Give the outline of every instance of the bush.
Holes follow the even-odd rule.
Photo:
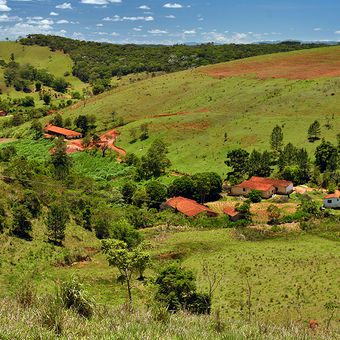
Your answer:
[[[262,198],[262,194],[261,190],[253,189],[252,189],[249,194],[249,200],[254,203],[258,203],[261,202]]]

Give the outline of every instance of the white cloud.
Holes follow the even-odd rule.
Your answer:
[[[128,20],[129,21],[137,21],[139,20],[150,21],[154,20],[154,18],[150,16],[148,17],[144,17],[140,16],[136,17],[121,17],[117,15],[116,14],[113,18],[107,17],[102,20],[105,21],[115,21],[115,22]]]
[[[0,14],[0,22],[7,22],[22,21],[23,19],[17,16],[13,16],[11,17],[6,14],[2,14],[1,16]]]
[[[164,16],[167,18],[173,19],[177,18],[173,15],[168,15],[170,16]]]
[[[315,28],[314,31],[321,31],[323,29],[319,28]]]
[[[119,36],[121,34],[115,33],[117,32],[113,32],[109,35],[115,36]]]
[[[197,19],[200,21],[201,21],[205,20],[202,18]]]
[[[183,8],[183,6],[179,4],[175,3],[174,4],[168,3],[162,6],[165,8]]]
[[[100,27],[104,26],[102,25],[104,24],[98,24],[95,26]]]
[[[196,34],[196,31],[194,30],[186,30],[182,33],[185,34]]]
[[[166,31],[158,29],[154,29],[150,31],[147,31],[151,34],[168,34],[168,32],[169,31],[165,30]]]
[[[36,17],[30,18],[32,17],[27,17],[27,22],[28,24],[45,25],[53,25],[53,20],[43,19],[41,18],[43,17]]]
[[[340,34],[340,31],[335,31],[335,34]]]
[[[57,24],[67,24],[70,22],[67,20],[60,20],[55,23]]]
[[[52,12],[51,11],[50,16],[58,16],[59,14],[60,13]]]
[[[138,7],[139,9],[150,10],[150,7],[149,7],[145,5],[142,5]]]
[[[133,28],[134,31],[141,31],[141,28]]]
[[[55,6],[55,8],[64,9],[73,9],[71,5],[71,3],[63,3],[63,4]]]
[[[11,8],[7,6],[6,2],[7,4],[7,1],[5,0],[0,0],[0,11],[11,11]]]
[[[102,5],[106,5],[110,3],[122,3],[122,0],[81,0],[80,3],[87,4]]]

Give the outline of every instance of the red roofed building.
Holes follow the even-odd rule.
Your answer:
[[[260,177],[253,176],[248,180],[251,181],[261,183],[271,184],[275,186],[277,195],[278,194],[290,194],[293,190],[293,182],[284,180],[273,179]]]
[[[59,137],[63,137],[67,139],[73,139],[82,138],[83,136],[83,134],[75,131],[62,128],[56,126],[52,126],[51,124],[44,128],[45,132],[45,134],[55,135]]]
[[[229,215],[230,220],[232,220],[234,222],[243,218],[244,218],[244,215],[240,212],[236,211],[233,207],[226,207],[226,208],[222,210],[225,214]]]
[[[276,189],[274,185],[247,180],[246,180],[241,183],[242,184],[236,185],[231,187],[231,195],[235,195],[240,196],[238,195],[248,196],[251,191],[251,190],[256,189],[261,191],[262,192],[261,197],[264,198],[269,198],[274,194],[276,193]]]
[[[340,192],[337,190],[334,194],[330,194],[325,197],[324,198],[324,207],[327,208],[340,208]]]
[[[7,116],[7,113],[5,111],[1,110],[0,111],[0,117],[5,116]]]
[[[219,214],[218,213],[200,204],[193,200],[182,197],[174,197],[172,198],[167,200],[167,201],[171,206],[172,207],[183,213],[187,216],[195,216],[203,212],[206,212],[207,217],[215,217]]]

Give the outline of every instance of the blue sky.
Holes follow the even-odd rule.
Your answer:
[[[209,42],[222,43],[248,43],[260,41],[272,41],[289,39],[307,41],[340,41],[340,1],[333,0],[324,2],[312,0],[281,1],[249,0],[240,1],[218,0],[203,1],[199,0],[178,0],[171,2],[164,0],[79,0],[75,1],[35,0],[0,0],[0,41],[8,39],[15,40],[20,36],[35,33],[58,35],[81,40],[106,42],[123,44],[127,43],[146,44],[170,44],[194,42],[203,43]]]

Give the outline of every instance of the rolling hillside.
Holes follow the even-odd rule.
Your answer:
[[[313,153],[319,142],[310,143],[307,138],[307,129],[316,118],[322,126],[321,135],[334,143],[340,125],[338,109],[340,98],[340,72],[337,67],[340,54],[340,47],[331,47],[326,49],[317,49],[257,57],[170,74],[135,82],[127,77],[120,81],[117,89],[91,98],[85,106],[81,105],[64,110],[64,117],[74,118],[79,115],[95,114],[98,119],[98,129],[103,132],[109,129],[112,123],[110,114],[114,109],[117,113],[117,119],[122,118],[127,124],[120,128],[121,135],[116,144],[128,152],[136,152],[140,157],[156,137],[163,137],[171,144],[169,157],[172,161],[174,169],[188,173],[194,173],[200,171],[216,171],[222,175],[228,171],[224,163],[228,150],[240,147],[250,151],[254,148],[262,150],[269,149],[269,137],[276,124],[283,128],[284,143],[291,142]],[[149,139],[132,143],[131,130],[139,128],[142,123],[149,123]],[[227,141],[223,140],[227,132]]]

